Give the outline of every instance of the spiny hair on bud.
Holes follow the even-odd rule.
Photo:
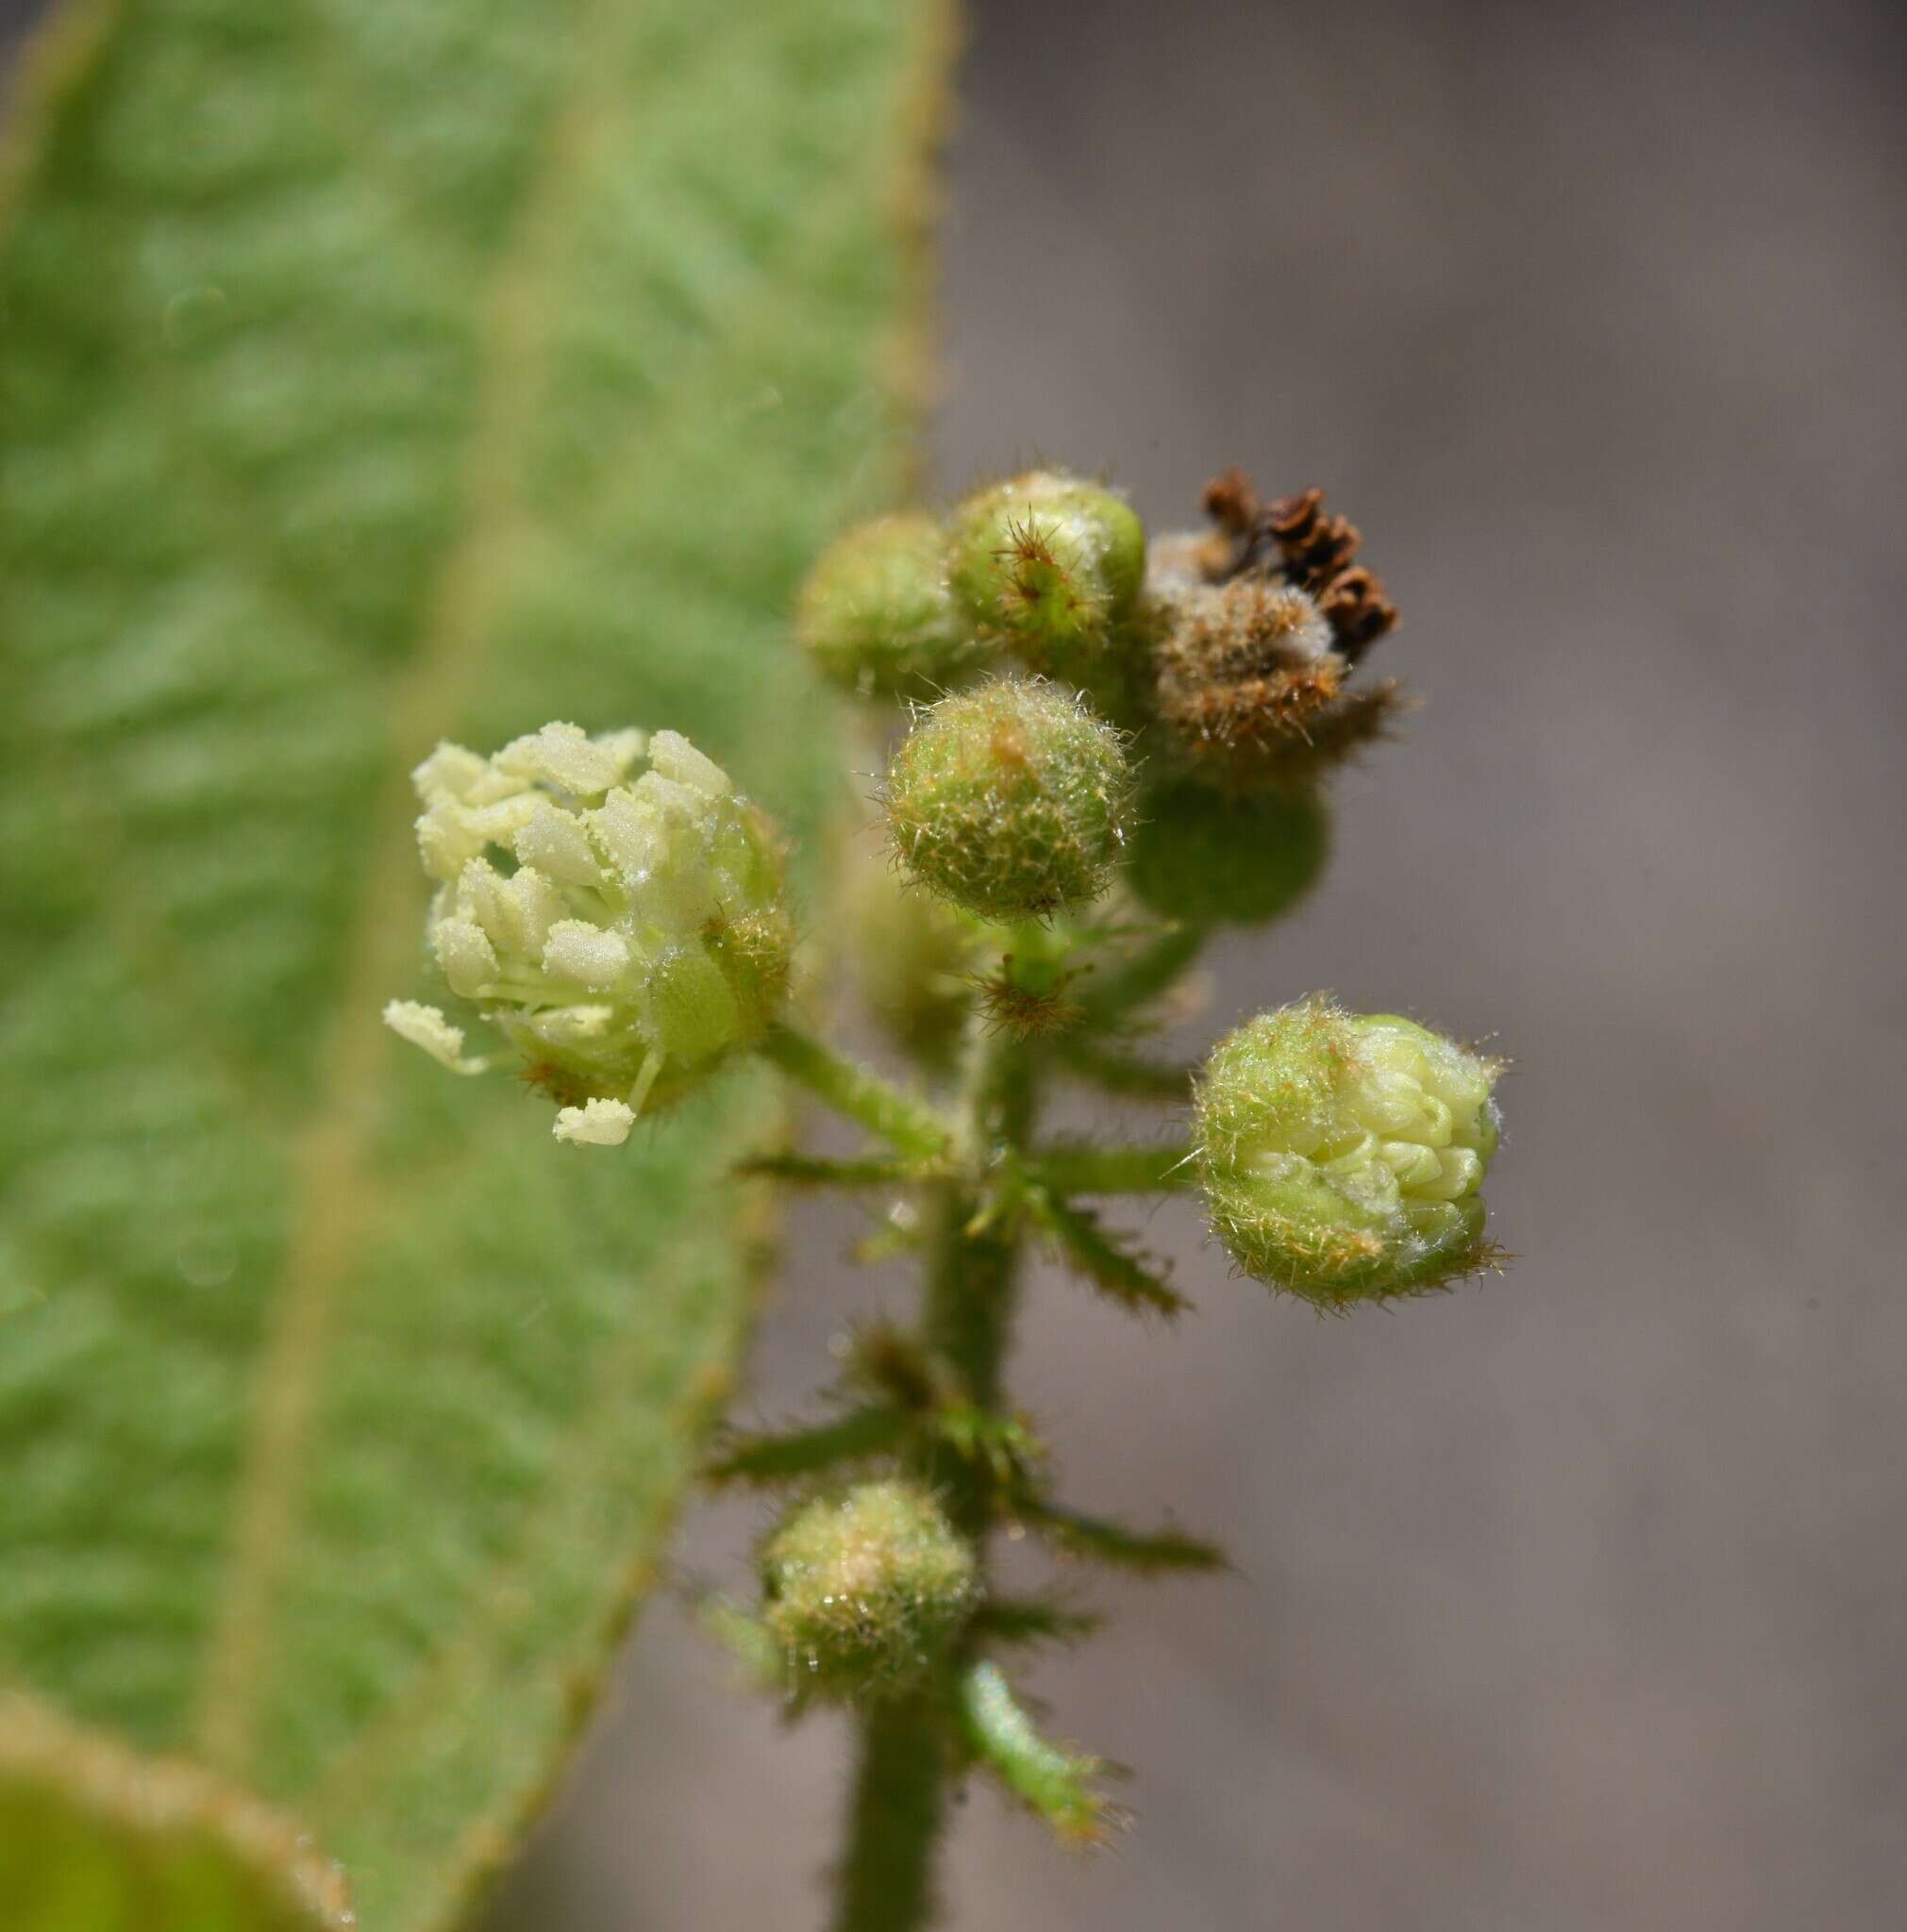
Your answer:
[[[1143,583],[1146,560],[1144,526],[1121,495],[1062,472],[1037,470],[978,491],[960,505],[950,520],[946,568],[953,594],[981,635],[1008,644],[1034,670],[1090,684],[1113,629],[1133,607]]]
[[[758,1553],[764,1622],[781,1647],[795,1691],[841,1698],[876,1699],[901,1693],[917,1682],[941,1658],[979,1598],[978,1571],[972,1548],[954,1529],[930,1491],[911,1481],[884,1478],[824,1491],[795,1506],[764,1541]]]
[[[979,980],[979,996],[988,1027],[1024,1040],[1059,1034],[1077,1023],[1084,1009],[1070,991],[1070,974],[1049,985],[1028,985],[1014,978],[1010,958],[1004,971]]]
[[[1492,1262],[1496,1251],[1483,1238],[1482,1179],[1497,1142],[1500,1120],[1491,1093],[1500,1066],[1398,1015],[1352,1015],[1320,994],[1246,1023],[1214,1046],[1196,1088],[1196,1131],[1200,1180],[1213,1228],[1246,1274],[1327,1308],[1433,1290]]]
[[[923,710],[891,759],[882,797],[895,853],[906,872],[930,890],[984,919],[1001,922],[1032,918],[1096,898],[1109,888],[1130,824],[1132,780],[1121,734],[1096,717],[1078,697],[1045,680],[999,678]]]

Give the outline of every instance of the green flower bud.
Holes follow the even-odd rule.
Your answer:
[[[1310,889],[1322,869],[1329,846],[1329,816],[1316,793],[1275,791],[1240,795],[1223,793],[1185,777],[1161,785],[1142,797],[1126,881],[1135,896],[1154,912],[1193,924],[1261,924],[1281,915]]]
[[[763,1591],[763,1621],[780,1645],[797,1688],[838,1696],[894,1694],[917,1682],[944,1652],[978,1597],[976,1559],[929,1494],[908,1481],[867,1482],[810,1500],[795,1507],[761,1546],[758,1557]]]
[[[1499,1067],[1395,1014],[1353,1016],[1317,996],[1251,1021],[1221,1041],[1209,1058],[1196,1099],[1200,1177],[1215,1230],[1247,1274],[1326,1307],[1431,1289],[1487,1261],[1480,1184],[1497,1141],[1498,1114],[1490,1093]]]
[[[1028,919],[1096,897],[1107,890],[1130,818],[1130,775],[1119,733],[1093,716],[1079,699],[1046,682],[1001,679],[950,697],[923,713],[890,762],[884,801],[895,847],[907,871],[936,892],[987,920]]]
[[[849,530],[821,556],[803,587],[796,605],[796,632],[817,669],[832,682],[863,695],[927,696],[952,682],[974,651],[970,628],[957,611],[946,579],[942,531],[936,520],[920,512],[882,517]]]
[[[951,519],[948,574],[954,595],[982,633],[1010,644],[1034,671],[1065,676],[1077,683],[1095,684],[1112,629],[1132,611],[1145,576],[1145,532],[1128,503],[1111,491],[1059,473],[1034,471],[981,491],[963,502]]]
[[[428,939],[451,992],[477,1005],[525,1061],[527,1078],[563,1103],[554,1128],[558,1139],[586,1144],[619,1144],[644,1108],[666,1106],[692,1089],[728,1054],[762,1037],[784,991],[793,934],[768,821],[736,793],[727,774],[676,733],[628,731],[593,740],[573,724],[551,724],[488,758],[444,743],[413,774],[426,811],[418,821],[420,853],[438,888],[428,919]],[[488,1062],[462,1055],[463,1035],[434,1008],[393,1001],[384,1015],[391,1027],[458,1073],[479,1073]]]

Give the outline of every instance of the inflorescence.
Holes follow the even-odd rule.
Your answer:
[[[1213,928],[1263,925],[1303,898],[1330,851],[1331,773],[1387,733],[1405,707],[1395,683],[1363,675],[1397,616],[1352,526],[1313,490],[1268,502],[1235,470],[1207,489],[1208,530],[1151,541],[1118,492],[1062,472],[1033,471],[979,490],[944,519],[909,511],[851,529],[816,562],[795,611],[797,638],[820,675],[865,702],[907,708],[878,797],[890,869],[858,876],[842,924],[871,1006],[928,1091],[889,1083],[802,1032],[788,988],[793,932],[776,830],[715,763],[676,734],[548,724],[489,758],[445,743],[417,769],[419,852],[436,890],[426,927],[444,987],[556,1104],[559,1141],[611,1145],[741,1054],[758,1050],[861,1130],[866,1147],[848,1160],[763,1156],[755,1169],[791,1183],[882,1190],[896,1199],[884,1244],[919,1249],[927,1289],[919,1332],[872,1326],[854,1338],[827,1417],[808,1426],[727,1440],[709,1474],[795,1492],[758,1546],[759,1600],[711,1620],[794,1701],[844,1700],[874,1709],[857,1819],[878,1830],[895,1739],[916,1737],[929,1779],[978,1766],[1076,1843],[1106,1835],[1097,1761],[1041,1738],[996,1660],[1018,1644],[1078,1636],[1090,1622],[1057,1597],[1003,1597],[987,1578],[988,1531],[1013,1524],[1063,1552],[1141,1570],[1214,1567],[1218,1552],[1176,1531],[1142,1532],[1061,1505],[1039,1437],[1001,1392],[1016,1264],[1032,1241],[1124,1308],[1168,1317],[1184,1304],[1154,1261],[1101,1220],[1099,1198],[1195,1189],[1239,1270],[1326,1310],[1431,1291],[1493,1262],[1480,1189],[1497,1141],[1497,1062],[1397,1015],[1357,1015],[1316,994],[1246,1021],[1194,1071],[1154,1059],[1143,1039]],[[1039,1139],[1039,1081],[1052,1074],[1116,1096],[1183,1103],[1190,1133],[1136,1148]],[[385,1012],[391,1027],[460,1074],[493,1064],[439,1007],[397,1000]]]

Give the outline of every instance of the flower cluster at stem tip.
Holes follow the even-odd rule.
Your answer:
[[[761,1038],[785,990],[793,935],[770,823],[737,793],[726,773],[677,733],[627,730],[594,740],[573,724],[552,723],[485,758],[459,745],[443,743],[413,774],[425,809],[417,824],[419,850],[436,889],[427,922],[428,940],[449,991],[477,1008],[519,1055],[527,1076],[559,1102],[555,1137],[579,1144],[620,1144],[644,1108],[662,1108],[690,1091],[730,1053]],[[488,1059],[464,1055],[464,1034],[435,1007],[393,1000],[383,1017],[393,1029],[458,1074],[481,1073]]]
[[[1152,540],[1116,490],[1043,469],[986,484],[942,516],[911,509],[848,529],[816,561],[792,612],[797,641],[819,675],[897,725],[876,796],[880,834],[836,921],[873,1015],[918,1077],[893,1081],[806,1033],[789,986],[794,934],[775,826],[717,764],[677,734],[547,724],[488,757],[446,742],[416,769],[418,852],[434,889],[425,927],[439,976],[464,1014],[401,998],[384,1010],[390,1027],[457,1074],[478,1074],[501,1057],[555,1103],[559,1141],[611,1147],[742,1055],[757,1051],[861,1132],[851,1157],[764,1149],[746,1167],[787,1183],[886,1191],[891,1208],[865,1254],[918,1253],[923,1304],[915,1330],[875,1322],[843,1339],[824,1420],[725,1436],[702,1471],[709,1481],[779,1486],[786,1501],[756,1545],[750,1600],[703,1607],[713,1629],[794,1711],[818,1701],[857,1707],[864,1741],[841,1927],[913,1932],[932,1912],[926,1876],[892,1909],[896,1860],[925,1859],[942,1783],[979,1768],[1070,1844],[1102,1843],[1117,1820],[1097,1757],[1046,1739],[998,1661],[1011,1645],[1070,1640],[1091,1624],[1061,1593],[1015,1595],[987,1572],[995,1530],[1139,1572],[1222,1568],[1223,1551],[1169,1527],[1153,1533],[1066,1506],[1032,1422],[1009,1404],[1006,1366],[1024,1249],[1037,1240],[1084,1286],[1125,1311],[1167,1320],[1186,1305],[1162,1264],[1103,1218],[1099,1197],[1192,1191],[1240,1272],[1324,1311],[1424,1293],[1493,1264],[1481,1189],[1498,1141],[1497,1061],[1395,1013],[1355,1013],[1316,993],[1246,1019],[1188,1069],[1148,1048],[1211,933],[1267,925],[1304,900],[1331,849],[1330,778],[1387,734],[1406,705],[1364,662],[1397,619],[1351,525],[1312,490],[1267,501],[1235,470],[1206,489],[1207,529]],[[1047,1136],[1040,1113],[1048,1074],[1125,1101],[1179,1104],[1178,1132],[1144,1145]],[[500,1051],[465,1051],[470,1014],[497,1036]]]
[[[1263,924],[1290,910],[1317,878],[1330,843],[1326,782],[1335,767],[1382,735],[1402,706],[1393,684],[1357,682],[1363,658],[1397,620],[1380,583],[1357,558],[1361,535],[1313,490],[1268,503],[1234,470],[1206,491],[1210,530],[1153,541],[1115,490],[1044,470],[982,487],[942,520],[915,510],[851,529],[818,559],[796,602],[796,633],[818,671],[857,695],[912,707],[878,794],[895,863],[953,920],[891,919],[891,945],[861,922],[864,941],[919,981],[887,989],[882,1005],[928,1065],[944,1065],[976,989],[995,1017],[1025,1032],[1062,1031],[1089,1010],[1070,994],[1075,926],[1041,933],[1115,894],[1127,917],[1193,930]],[[558,1140],[609,1145],[766,1035],[785,992],[793,935],[772,827],[712,761],[672,731],[591,736],[554,723],[487,758],[445,743],[417,769],[419,849],[436,889],[427,928],[443,980],[514,1048],[526,1076],[558,1101]],[[1247,1023],[1214,1049],[1196,1086],[1195,1169],[1218,1237],[1247,1274],[1324,1307],[1425,1291],[1489,1260],[1480,1188],[1497,1141],[1493,1064],[1401,1018],[1350,1015],[1316,997]],[[387,1023],[454,1072],[486,1067],[438,1007],[393,1000]],[[989,981],[966,963],[1010,942],[1005,969]]]

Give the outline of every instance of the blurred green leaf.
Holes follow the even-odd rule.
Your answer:
[[[344,1862],[372,1932],[443,1925],[519,1834],[644,1580],[747,1326],[757,1229],[722,1175],[765,1118],[766,1085],[740,1074],[617,1156],[556,1147],[546,1108],[504,1081],[455,1082],[381,1031],[381,1001],[425,991],[406,770],[442,734],[487,746],[551,716],[683,728],[802,834],[817,825],[840,783],[829,714],[783,641],[791,584],[838,522],[897,491],[905,468],[923,174],[943,21],[895,0],[130,0],[78,8],[45,44],[14,126],[0,293],[0,1674],[151,1752],[186,1754],[294,1816]]]
[[[354,1924],[342,1874],[282,1821],[192,1766],[142,1759],[106,1738],[73,1727],[26,1699],[0,1694],[0,1921],[12,1932],[343,1932]]]

